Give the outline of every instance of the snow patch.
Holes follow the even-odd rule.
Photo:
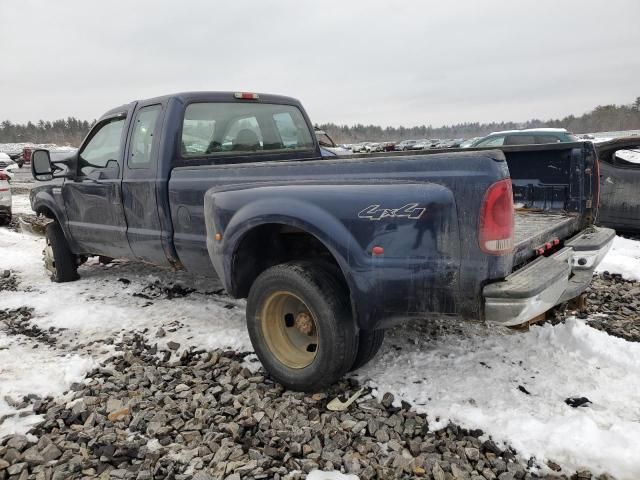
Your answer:
[[[30,200],[28,195],[20,194],[14,194],[12,198],[12,211],[13,215],[25,214],[29,214],[33,215],[35,213],[31,208]]]
[[[625,238],[618,236],[614,240],[612,248],[597,268],[595,272],[602,272],[607,271],[611,273],[620,273],[624,279],[640,281],[640,241]]]
[[[0,399],[9,396],[17,400],[28,394],[60,396],[74,382],[78,381],[101,360],[114,353],[113,348],[100,342],[132,331],[145,332],[150,342],[164,348],[169,341],[180,343],[178,352],[191,347],[208,349],[227,348],[239,351],[252,351],[244,320],[244,303],[218,295],[203,293],[208,290],[217,290],[221,286],[211,279],[194,278],[184,273],[120,260],[104,267],[92,259],[80,268],[81,281],[60,284],[52,283],[46,274],[42,260],[44,238],[18,233],[2,228],[0,232],[0,270],[10,269],[20,285],[19,291],[0,291],[0,308],[9,309],[26,306],[34,309],[33,324],[44,330],[51,328],[64,329],[56,345],[51,347],[40,345],[36,348],[24,337],[4,334],[0,323]],[[18,411],[4,400],[0,401],[0,419],[8,416],[0,425],[0,437],[16,432],[25,432],[39,417],[32,415],[20,417]],[[164,295],[145,299],[145,289],[157,281],[163,284],[182,283],[198,290],[186,297],[169,299]],[[85,346],[84,354],[71,354],[71,349]],[[156,339],[155,334],[161,327],[166,335]]]
[[[31,345],[27,346],[16,343],[15,337],[9,337],[0,331],[0,400],[0,417],[9,416],[0,425],[0,438],[13,433],[25,433],[29,427],[40,420],[40,416],[33,416],[19,417],[21,411],[9,406],[7,398],[21,403],[23,397],[30,394],[35,394],[42,397],[50,395],[55,396],[61,395],[68,387],[72,383],[81,381],[87,371],[95,366],[95,361],[90,358],[82,357],[78,355],[62,355],[54,350],[41,346],[35,350]]]
[[[317,470],[312,470],[307,476],[307,480],[360,480],[356,475],[347,474],[343,474],[339,472],[335,471],[328,471],[328,472]]]
[[[524,334],[479,327],[460,326],[461,331],[440,336],[415,335],[420,326],[415,324],[392,331],[381,355],[359,372],[359,376],[366,378],[377,388],[379,398],[386,391],[394,393],[397,401],[406,400],[428,415],[431,430],[438,430],[452,421],[468,428],[479,428],[496,440],[508,443],[525,459],[533,456],[542,464],[550,459],[571,472],[585,467],[597,474],[607,472],[620,479],[638,479],[640,475],[640,344],[625,341],[589,327],[582,321],[570,318],[563,325],[535,327]],[[586,407],[573,408],[564,403],[568,397],[586,397],[593,403]]]

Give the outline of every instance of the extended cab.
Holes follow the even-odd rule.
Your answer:
[[[76,280],[78,264],[91,255],[137,259],[220,278],[230,296],[247,299],[247,325],[256,354],[274,378],[292,389],[315,390],[371,360],[382,343],[385,328],[399,321],[436,315],[518,325],[540,316],[551,307],[579,295],[589,284],[593,270],[612,243],[614,231],[592,226],[598,206],[597,156],[590,142],[450,153],[434,152],[395,153],[323,158],[310,120],[297,100],[281,96],[246,93],[199,92],[171,95],[127,104],[107,112],[95,125],[76,154],[53,163],[46,149],[32,152],[32,171],[36,179],[47,181],[31,191],[32,209],[55,220],[48,226],[45,262],[54,282]]]

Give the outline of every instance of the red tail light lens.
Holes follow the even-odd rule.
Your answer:
[[[479,246],[484,253],[495,255],[499,255],[507,253],[513,249],[514,243],[514,213],[512,187],[511,179],[505,179],[495,183],[489,187],[486,193],[480,210],[479,233]]]

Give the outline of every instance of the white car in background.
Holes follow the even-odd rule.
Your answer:
[[[4,225],[8,224],[11,220],[12,216],[12,201],[11,188],[9,182],[9,175],[4,171],[0,170],[0,225]]]

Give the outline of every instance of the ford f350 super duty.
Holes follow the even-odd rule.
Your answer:
[[[42,183],[30,192],[33,210],[52,219],[46,233],[45,264],[54,282],[77,280],[78,265],[90,255],[129,258],[219,278],[230,296],[247,299],[246,321],[255,352],[271,375],[287,387],[300,390],[317,390],[372,359],[382,342],[386,327],[407,319],[434,316],[482,320],[503,325],[518,325],[536,318],[554,306],[578,296],[589,284],[594,269],[612,244],[614,230],[593,227],[598,205],[598,159],[592,143],[581,142],[448,153],[422,151],[324,158],[308,117],[298,101],[288,97],[241,92],[190,92],[133,102],[111,110],[99,119],[75,154],[53,162],[45,149],[32,153],[32,173]]]

